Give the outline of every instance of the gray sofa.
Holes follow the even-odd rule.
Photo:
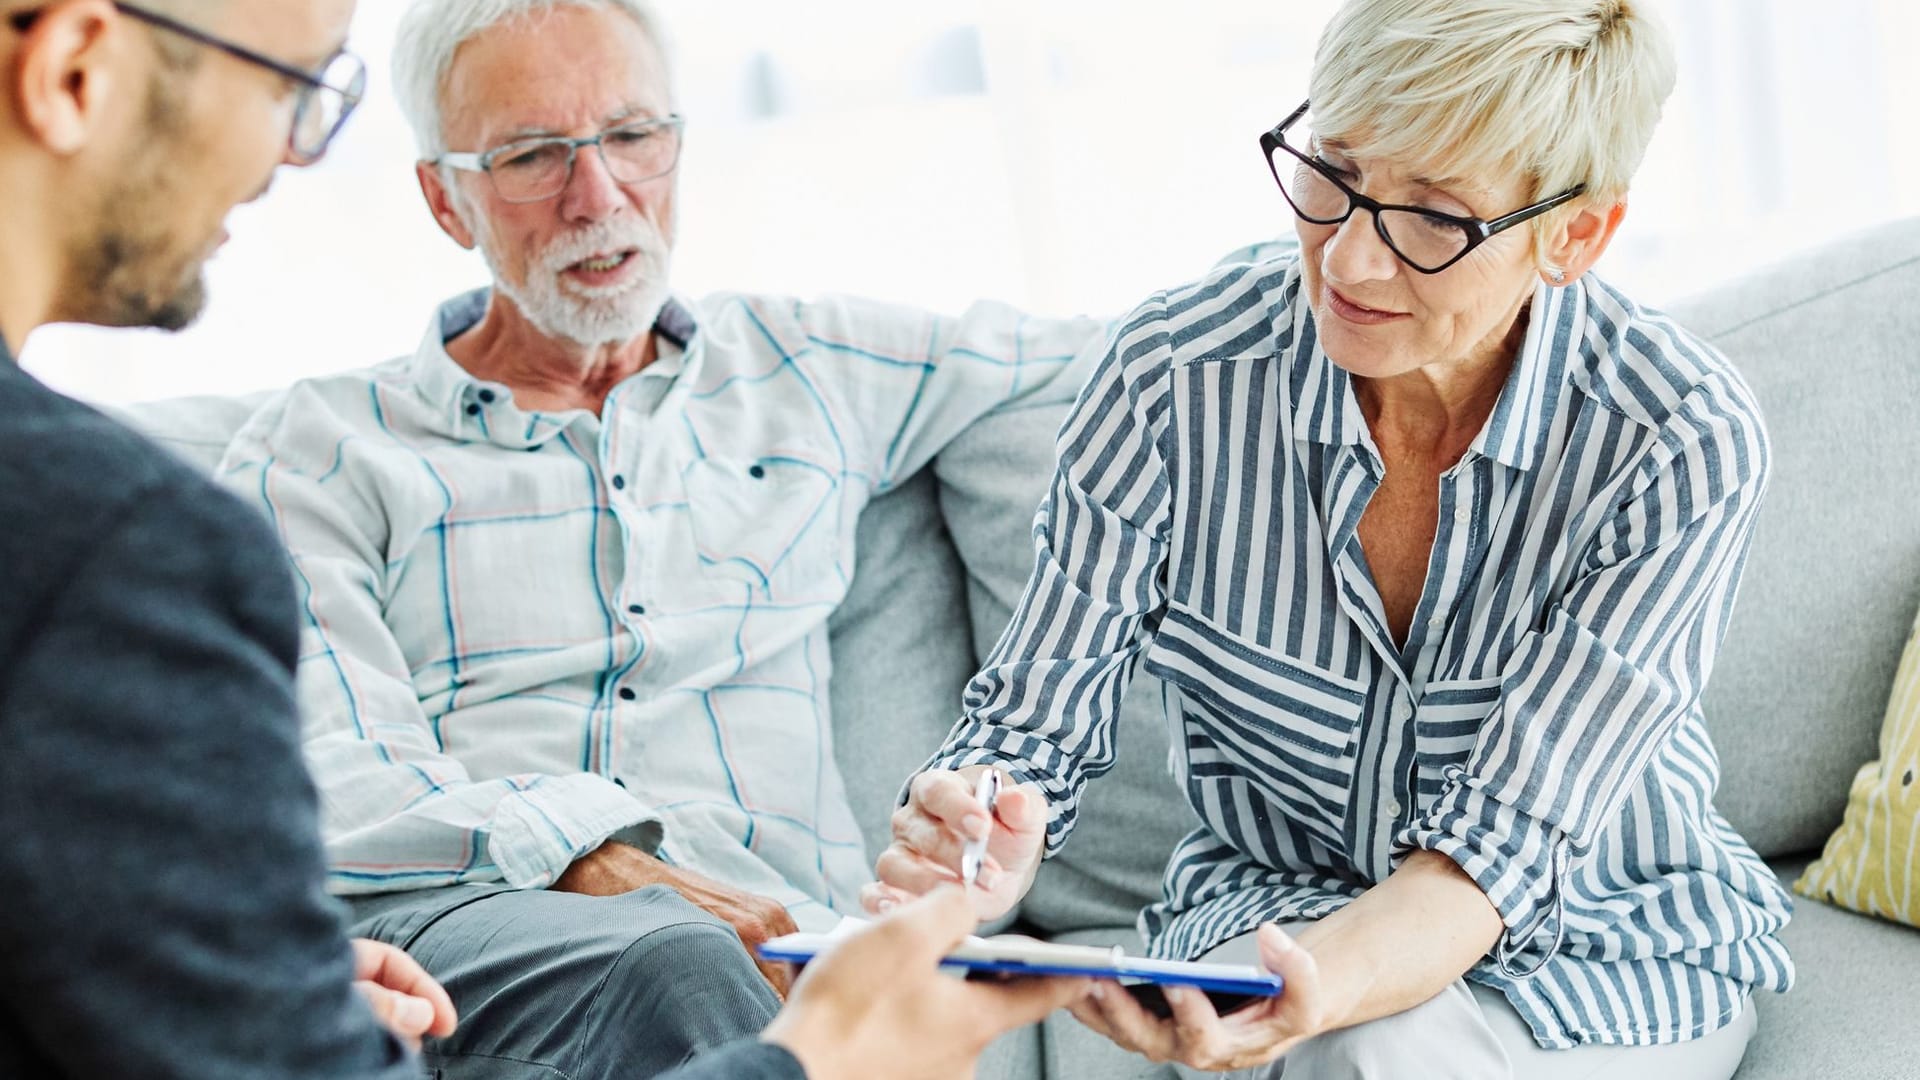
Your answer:
[[[1795,877],[1839,821],[1852,772],[1871,756],[1893,672],[1920,594],[1920,399],[1920,221],[1843,242],[1672,308],[1734,358],[1757,390],[1774,436],[1778,468],[1738,612],[1706,705],[1726,770],[1719,806],[1788,881]],[[835,747],[871,847],[880,848],[897,786],[947,732],[962,686],[1007,619],[1030,565],[1030,515],[1049,473],[1057,410],[1001,413],[967,434],[927,472],[873,504],[861,522],[855,588],[833,621]],[[1759,1029],[1740,1080],[1813,1077],[1920,1078],[1920,932],[1802,901],[1786,936],[1800,968],[1800,986],[1786,997],[1761,996]],[[1127,700],[1118,767],[1092,790],[1075,840],[1044,869],[1018,917],[1027,931],[1066,942],[1138,944],[1134,912],[1157,894],[1159,871],[1175,840],[1189,828],[1189,813],[1164,769],[1167,741],[1156,692],[1143,684]],[[1064,1015],[997,1043],[982,1064],[981,1077],[1172,1078],[1173,1071],[1120,1052]],[[199,398],[134,407],[129,418],[178,450],[210,465],[253,401]]]

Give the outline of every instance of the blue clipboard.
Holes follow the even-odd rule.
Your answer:
[[[964,974],[996,973],[1020,976],[1072,976],[1110,979],[1132,986],[1187,986],[1234,998],[1270,998],[1280,995],[1285,984],[1280,976],[1251,966],[1165,961],[1128,956],[1123,949],[1052,944],[1020,938],[970,938],[947,956],[941,967]],[[763,958],[803,966],[839,941],[837,934],[791,934],[765,942],[757,951]]]

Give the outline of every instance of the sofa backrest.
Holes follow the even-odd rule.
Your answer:
[[[1033,566],[1032,518],[1054,470],[1054,441],[1064,410],[1049,408],[1007,411],[989,416],[950,444],[927,474],[872,503],[858,524],[856,572],[848,598],[831,623],[834,678],[831,685],[838,756],[871,851],[877,853],[889,838],[888,821],[903,779],[925,762],[958,718],[960,691],[1006,625]],[[1096,926],[1130,925],[1139,908],[1159,895],[1159,877],[1174,845],[1195,820],[1165,766],[1168,742],[1158,683],[1144,675],[1127,694],[1119,724],[1119,760],[1112,772],[1089,789],[1079,826],[1068,846],[1045,866],[1019,914],[1032,928],[1049,934]]]
[[[1772,436],[1775,469],[1734,619],[1703,703],[1725,769],[1717,807],[1763,854],[1773,856],[1817,848],[1840,822],[1851,777],[1873,756],[1894,673],[1920,598],[1920,313],[1920,220],[1909,220],[1846,239],[1673,307],[1674,315],[1728,355],[1754,388]]]

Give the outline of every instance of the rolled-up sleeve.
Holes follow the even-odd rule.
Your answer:
[[[1558,604],[1515,647],[1503,672],[1500,698],[1466,762],[1446,769],[1443,789],[1429,812],[1396,837],[1399,854],[1423,848],[1450,856],[1475,880],[1499,912],[1507,929],[1495,956],[1508,975],[1529,975],[1556,951],[1565,929],[1558,917],[1566,877],[1594,847],[1682,721],[1696,710],[1728,622],[1770,468],[1767,435],[1744,387],[1729,380],[1704,383],[1679,404],[1618,505],[1612,507]]]
[[[1034,527],[1035,567],[1011,622],[964,694],[962,717],[927,768],[960,768],[984,762],[1005,768],[1016,780],[1039,785],[1055,809],[1046,838],[1048,855],[1058,850],[1073,828],[1084,784],[1111,768],[1115,758],[1115,720],[1137,660],[1165,603],[1164,570],[1172,506],[1163,444],[1167,409],[1165,372],[1170,356],[1163,308],[1152,301],[1121,326],[1071,411],[1059,440],[1059,467]]]

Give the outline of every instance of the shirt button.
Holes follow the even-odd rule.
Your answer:
[[[1462,503],[1456,510],[1455,518],[1458,523],[1465,524],[1471,520],[1472,516],[1472,508],[1471,503]]]
[[[1397,821],[1401,816],[1403,809],[1402,805],[1396,800],[1389,800],[1382,809],[1389,818]]]
[[[1411,718],[1414,712],[1414,708],[1410,700],[1402,699],[1395,703],[1393,713],[1395,719],[1403,722]]]
[[[643,605],[635,604],[628,607],[628,611],[635,616],[641,616],[645,615],[646,611]]]
[[[766,475],[766,471],[764,467],[758,464],[754,464],[748,471],[750,476],[755,479],[764,479]]]
[[[491,389],[483,389],[478,392],[477,396],[482,403],[489,404],[493,403],[496,399],[496,395]]]
[[[469,404],[466,408],[466,413],[470,416],[478,416],[482,410],[480,406],[476,404]]]
[[[623,687],[618,692],[619,697],[623,700],[632,701],[637,698],[636,692],[630,688]]]
[[[619,490],[623,490],[626,485],[625,477],[618,475],[613,477],[611,482],[614,489]]]

